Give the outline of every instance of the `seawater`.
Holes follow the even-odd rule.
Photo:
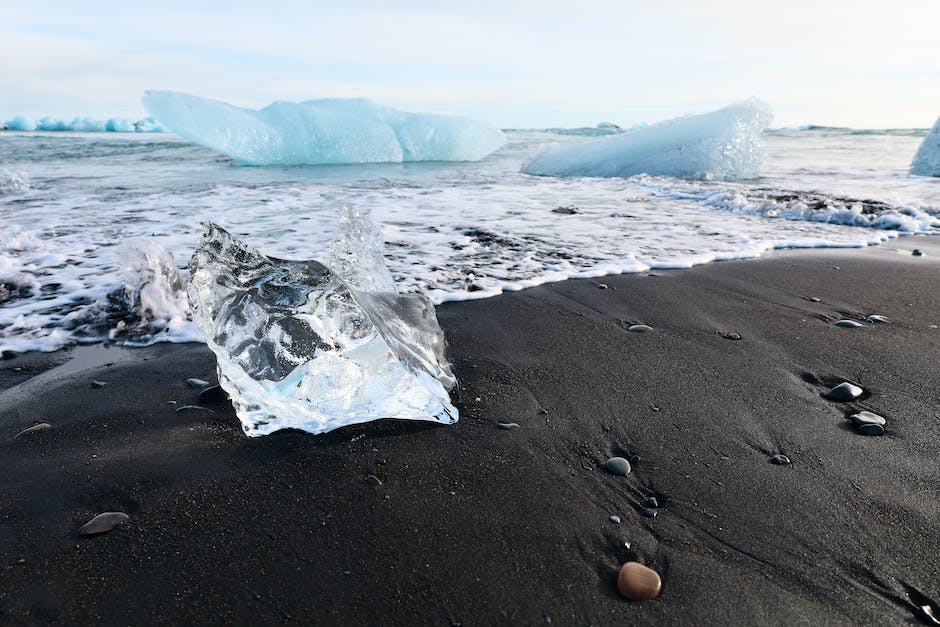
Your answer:
[[[54,350],[76,342],[120,341],[129,344],[199,340],[180,289],[135,305],[122,304],[115,295],[149,280],[149,269],[138,265],[149,256],[128,251],[166,248],[185,282],[185,266],[201,232],[200,222],[212,220],[266,253],[286,258],[324,258],[341,207],[351,205],[370,209],[386,238],[386,260],[401,291],[425,291],[435,303],[485,297],[561,279],[690,266],[719,260],[755,257],[771,249],[797,247],[856,247],[879,244],[902,233],[940,233],[940,179],[908,176],[908,166],[927,130],[860,131],[848,129],[808,128],[765,132],[765,162],[761,178],[745,182],[693,182],[649,176],[615,179],[535,177],[519,173],[522,165],[549,144],[585,141],[586,137],[543,131],[507,131],[508,144],[482,162],[299,167],[237,167],[227,158],[168,134],[121,136],[106,134],[0,133],[0,350]],[[149,307],[145,328],[126,324],[140,312],[126,311],[127,306]]]

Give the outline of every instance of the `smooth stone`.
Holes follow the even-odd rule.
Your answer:
[[[848,382],[843,382],[829,390],[825,395],[826,398],[832,400],[840,402],[846,402],[853,401],[860,397],[864,391],[863,389]]]
[[[885,430],[884,426],[876,424],[864,424],[857,426],[857,430],[860,434],[868,436],[880,436],[884,434]]]
[[[743,338],[742,337],[739,333],[733,332],[729,333],[725,333],[724,332],[723,337],[730,340],[740,340]]]
[[[885,317],[880,315],[873,314],[866,317],[866,321],[870,323],[889,323],[889,319]]]
[[[17,433],[13,438],[16,439],[22,436],[27,435],[41,431],[47,430],[52,428],[51,424],[45,422],[41,422],[36,424]]]
[[[374,486],[379,486],[383,484],[380,479],[374,475],[369,474],[365,479],[367,484]]]
[[[105,533],[110,531],[129,520],[129,516],[122,512],[105,512],[97,515],[79,529],[79,535],[85,537]]]
[[[822,302],[821,301],[821,299],[817,297],[811,297],[807,299],[811,302],[816,303]]]
[[[189,378],[185,381],[191,388],[200,389],[208,387],[210,385],[207,381],[196,378]]]
[[[885,418],[872,412],[864,410],[850,416],[850,418],[856,426],[869,425],[878,425],[883,427],[887,424]]]
[[[221,403],[229,399],[227,392],[219,385],[215,385],[213,386],[204,388],[200,391],[199,396],[200,402],[209,403]]]
[[[617,580],[617,587],[620,594],[628,600],[647,600],[656,598],[660,595],[662,587],[661,577],[657,572],[644,565],[637,562],[627,562],[620,569]]]
[[[658,510],[653,508],[643,508],[640,513],[646,517],[653,518],[657,516]]]
[[[641,456],[636,454],[631,454],[633,455],[628,455],[627,459],[631,465],[631,467],[635,467],[639,464],[641,460]]]
[[[10,350],[4,350],[0,355],[0,359],[5,360],[11,360],[17,357],[19,354],[14,351]]]
[[[609,518],[610,522],[617,524],[621,524],[621,519],[620,517],[615,515],[611,515]]]
[[[107,385],[107,383],[103,381],[92,380],[90,385],[94,389],[98,389],[103,387]]]
[[[835,326],[843,328],[858,328],[864,326],[859,322],[852,320],[844,319],[838,321],[834,323]]]
[[[508,423],[498,422],[497,425],[498,428],[506,430],[510,430],[518,428],[520,425],[517,423],[512,422]]]
[[[923,256],[924,254],[924,252],[920,249],[913,249],[912,254],[914,256]]]
[[[628,332],[642,333],[651,331],[654,329],[650,326],[645,324],[635,324],[628,327]]]
[[[649,508],[659,508],[658,500],[654,497],[646,497],[644,500],[644,505]]]
[[[792,463],[790,459],[786,455],[780,454],[775,454],[770,459],[771,463],[779,465],[788,465]]]
[[[605,466],[606,470],[612,474],[620,476],[625,476],[631,472],[631,465],[627,460],[621,457],[612,457],[606,461]]]
[[[604,290],[608,289],[608,285],[602,283],[598,283],[600,284],[597,284],[598,289]]]

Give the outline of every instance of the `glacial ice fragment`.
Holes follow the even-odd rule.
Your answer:
[[[749,100],[709,113],[679,118],[605,138],[547,149],[522,168],[526,174],[551,176],[622,177],[645,174],[693,179],[722,180],[744,179],[758,177],[761,161],[761,133],[769,124],[772,118],[769,108],[759,101]]]
[[[6,123],[7,129],[15,131],[35,131],[37,128],[37,124],[35,120],[29,116],[19,115]]]
[[[940,117],[930,131],[921,144],[911,164],[910,173],[914,175],[940,177]]]
[[[260,110],[245,109],[222,102],[174,92],[147,91],[143,99],[144,106],[168,129],[189,140],[225,154],[243,165],[300,165],[432,161],[477,161],[497,149],[506,141],[502,132],[492,126],[466,117],[405,112],[381,106],[364,99],[320,99],[298,103],[276,102]]]
[[[444,338],[433,306],[424,295],[398,293],[383,260],[381,231],[366,215],[347,208],[341,214],[326,266],[315,260],[284,260],[267,256],[241,242],[216,224],[206,223],[204,234],[191,260],[189,296],[193,319],[217,357],[219,382],[231,398],[246,435],[259,436],[289,427],[319,434],[345,425],[385,418],[425,420],[451,424],[459,418],[447,392],[457,383],[444,356]]]

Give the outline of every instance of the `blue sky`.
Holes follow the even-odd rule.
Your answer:
[[[933,124],[940,112],[940,0],[851,1],[829,0],[770,2],[759,0],[562,1],[312,2],[273,0],[266,2],[64,2],[48,0],[40,5],[9,3],[0,13],[0,121],[16,114],[142,118],[141,94],[147,89],[176,90],[256,108],[274,101],[349,96],[365,97],[407,110],[459,113],[487,119],[503,127],[578,126],[606,120],[625,125],[706,111],[755,95],[775,109],[775,126],[818,124],[861,127],[925,127]]]

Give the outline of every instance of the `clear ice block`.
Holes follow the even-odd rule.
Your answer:
[[[424,420],[449,424],[458,420],[458,411],[450,402],[449,391],[457,384],[444,355],[444,337],[431,302],[424,295],[398,293],[383,260],[381,231],[365,214],[348,208],[342,211],[326,265],[314,260],[286,260],[269,257],[246,245],[215,224],[209,222],[190,262],[189,298],[193,317],[217,358],[220,385],[229,393],[247,436],[259,436],[289,427],[319,434],[347,425],[385,418]]]

